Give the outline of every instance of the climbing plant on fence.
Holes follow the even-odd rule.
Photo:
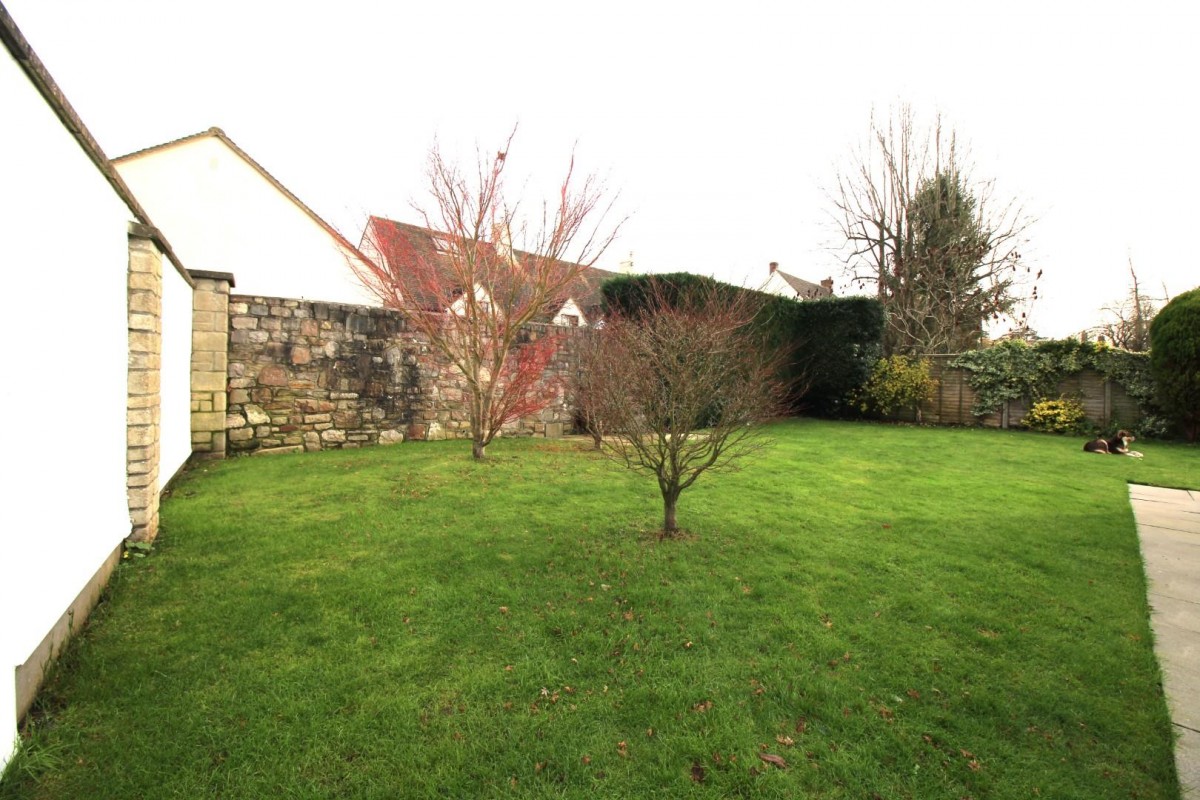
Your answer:
[[[1086,369],[1094,369],[1111,381],[1121,385],[1145,414],[1137,424],[1143,434],[1161,433],[1163,425],[1154,405],[1154,386],[1148,354],[1115,349],[1103,344],[1070,340],[1054,340],[1032,345],[1019,341],[1003,342],[987,349],[965,353],[950,362],[950,366],[965,369],[968,374],[968,382],[977,396],[971,412],[979,417],[996,411],[1007,402],[1025,400],[1032,402],[1058,397],[1058,384],[1068,376]]]

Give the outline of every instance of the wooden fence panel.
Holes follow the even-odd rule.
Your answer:
[[[949,366],[957,355],[936,355],[930,357],[930,375],[939,383],[933,399],[921,406],[922,420],[927,423],[946,425],[978,425],[1003,428],[1017,427],[1028,412],[1025,400],[1011,401],[993,412],[978,418],[971,412],[977,396],[969,384],[969,371]],[[1107,379],[1103,374],[1093,370],[1084,370],[1067,377],[1059,384],[1058,391],[1062,396],[1081,400],[1088,421],[1103,429],[1130,424],[1143,414],[1137,404],[1120,385]],[[909,411],[897,416],[911,422],[916,416]]]

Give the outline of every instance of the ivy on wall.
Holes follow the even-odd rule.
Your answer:
[[[1116,349],[1104,344],[1071,340],[1053,340],[1032,345],[1019,341],[1002,342],[988,349],[967,352],[950,362],[950,366],[965,369],[968,374],[968,382],[977,396],[972,413],[982,416],[996,411],[1007,402],[1023,400],[1033,402],[1058,397],[1057,385],[1066,377],[1086,369],[1094,369],[1107,379],[1122,386],[1143,411],[1144,416],[1137,424],[1143,434],[1162,433],[1162,419],[1155,414],[1153,378],[1150,373],[1149,355]]]

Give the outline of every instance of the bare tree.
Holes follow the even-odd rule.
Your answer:
[[[1129,269],[1131,277],[1131,286],[1128,294],[1124,299],[1101,309],[1111,315],[1112,319],[1091,330],[1094,334],[1105,337],[1113,346],[1127,350],[1144,353],[1150,349],[1150,325],[1160,306],[1167,301],[1165,289],[1163,298],[1154,298],[1143,294],[1131,258],[1129,258]]]
[[[468,176],[444,158],[436,144],[430,152],[427,171],[431,204],[416,208],[426,222],[426,238],[396,225],[371,224],[364,236],[363,250],[371,257],[365,264],[350,262],[359,280],[387,307],[404,311],[408,321],[463,377],[470,421],[473,456],[478,460],[505,423],[544,408],[561,388],[546,384],[545,372],[560,343],[552,336],[530,337],[526,325],[559,309],[585,269],[595,262],[614,238],[620,225],[604,226],[609,208],[604,188],[593,175],[576,184],[573,157],[555,199],[542,205],[539,224],[531,227],[504,196],[503,176],[512,135],[492,158],[477,154],[475,175]]]
[[[779,413],[782,391],[778,378],[781,354],[763,347],[750,328],[760,301],[751,291],[722,291],[714,281],[682,296],[669,294],[659,283],[653,283],[644,306],[640,310],[609,316],[603,329],[592,332],[597,344],[588,352],[589,392],[583,411],[603,434],[603,452],[630,469],[655,476],[662,495],[664,511],[663,535],[677,534],[676,510],[679,496],[705,472],[732,469],[767,443],[759,424]]]
[[[986,323],[1014,312],[1018,279],[1023,277],[1020,252],[1030,220],[1015,202],[996,203],[993,181],[974,181],[953,130],[944,130],[939,115],[930,130],[919,129],[911,107],[905,105],[883,121],[872,115],[868,145],[855,155],[850,171],[839,174],[832,196],[839,236],[843,243],[847,274],[861,289],[873,285],[888,314],[884,353],[919,355],[954,351],[978,345]]]

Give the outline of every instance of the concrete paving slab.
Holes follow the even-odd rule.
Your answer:
[[[1175,744],[1177,768],[1184,800],[1200,800],[1200,778],[1200,732],[1177,727],[1178,737]]]
[[[1138,499],[1147,499],[1185,505],[1195,501],[1192,495],[1197,494],[1189,490],[1174,489],[1140,484],[1129,484],[1130,496]]]
[[[1162,504],[1152,505],[1146,503],[1146,507],[1138,512],[1137,519],[1139,524],[1151,527],[1157,527],[1187,533],[1200,538],[1200,513],[1192,514],[1182,510],[1180,506]]]
[[[1155,593],[1149,593],[1149,601],[1154,617],[1155,626],[1159,623],[1196,634],[1200,637],[1200,604],[1188,600]]]
[[[1200,492],[1130,485],[1129,494],[1136,521],[1146,575],[1156,655],[1162,668],[1164,685],[1174,729],[1177,733],[1175,757],[1183,797],[1200,800],[1200,548],[1198,541],[1200,514]]]

